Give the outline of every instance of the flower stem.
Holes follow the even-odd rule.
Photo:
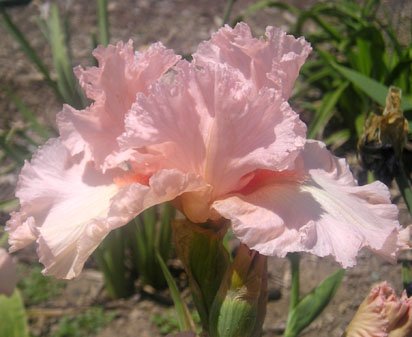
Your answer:
[[[404,169],[403,165],[400,165],[399,173],[397,174],[395,178],[398,185],[400,191],[409,211],[412,215],[412,191],[409,179],[408,178]]]
[[[287,255],[289,259],[291,264],[291,288],[290,295],[289,314],[290,314],[292,310],[296,307],[299,302],[300,282],[300,271],[299,273],[300,267],[300,257],[299,253],[291,253]]]

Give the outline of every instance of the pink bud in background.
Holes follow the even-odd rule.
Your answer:
[[[13,292],[17,282],[16,266],[13,260],[4,248],[0,248],[0,295],[3,294],[10,296]]]
[[[344,337],[410,337],[412,333],[412,300],[408,298],[404,292],[400,299],[396,295],[394,290],[385,282],[375,286],[364,301],[360,305],[354,317],[347,328]]]

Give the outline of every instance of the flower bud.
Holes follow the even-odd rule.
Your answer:
[[[393,289],[385,282],[383,282],[374,287],[366,298],[359,307],[354,317],[347,328],[344,337],[362,337],[366,336],[387,337],[408,337],[412,336],[412,300],[408,299],[405,292],[399,299],[396,295]]]
[[[226,273],[211,309],[210,320],[210,333],[211,337],[249,337],[260,336],[263,323],[266,311],[267,295],[267,258],[255,251],[250,250],[247,246],[242,244],[239,248],[236,257],[231,266]]]

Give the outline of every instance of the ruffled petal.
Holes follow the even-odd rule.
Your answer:
[[[113,167],[115,163],[105,159],[111,154],[119,150],[116,139],[124,130],[124,117],[136,98],[137,92],[146,93],[151,85],[173,65],[181,58],[175,55],[172,51],[167,49],[159,43],[153,44],[145,51],[141,53],[134,53],[132,41],[127,44],[119,43],[115,46],[99,47],[93,53],[99,63],[99,67],[93,67],[85,69],[78,68],[74,69],[88,97],[95,102],[85,110],[79,111],[67,106],[63,110],[58,116],[57,120],[63,143],[70,149],[72,156],[82,151],[82,142],[79,142],[79,137],[83,139],[83,144],[90,150],[96,165],[105,169]]]
[[[26,162],[20,174],[16,195],[20,200],[21,208],[8,223],[7,229],[10,233],[10,242],[13,250],[23,248],[21,242],[37,239],[40,260],[45,266],[45,271],[58,277],[71,278],[77,275],[89,255],[81,254],[78,246],[87,245],[92,251],[109,230],[107,226],[103,228],[104,234],[97,236],[97,243],[90,240],[85,233],[89,232],[95,223],[103,223],[109,209],[111,198],[118,193],[119,188],[114,184],[112,174],[104,175],[95,170],[91,162],[86,159],[83,155],[71,156],[59,140],[55,139],[45,144],[35,155],[30,163]]]
[[[288,99],[300,69],[311,50],[310,45],[302,38],[297,39],[291,35],[288,35],[280,29],[273,27],[267,27],[266,32],[266,37],[259,39],[253,38],[249,26],[244,23],[238,23],[233,29],[227,25],[214,34],[210,40],[200,44],[196,52],[193,56],[194,62],[198,65],[204,66],[211,63],[220,63],[227,64],[241,71],[246,79],[251,80],[258,89],[265,87],[272,87],[280,91],[284,99]]]
[[[29,216],[22,211],[20,212],[15,212],[11,213],[11,217],[7,223],[6,229],[9,233],[8,241],[10,246],[9,250],[12,252],[23,248],[27,246],[36,240],[35,228],[34,224],[35,224],[33,217]]]
[[[204,181],[194,174],[184,174],[174,170],[161,170],[146,180],[135,174],[117,170],[109,170],[104,174],[95,169],[92,162],[82,154],[71,156],[58,139],[50,141],[38,151],[30,163],[25,164],[20,175],[16,194],[20,200],[21,210],[13,215],[8,223],[9,239],[13,250],[21,248],[32,240],[37,240],[40,261],[45,267],[44,272],[60,278],[73,278],[79,274],[86,260],[110,231],[125,224],[148,207],[170,200],[187,191],[193,191],[204,185]]]
[[[139,184],[132,184],[122,189],[113,199],[109,214],[110,217],[117,217],[128,221],[144,210],[155,205],[172,200],[185,193],[200,191],[205,188],[205,182],[201,177],[193,173],[183,173],[175,169],[165,169],[159,171],[152,176],[149,181],[147,186]]]
[[[396,238],[401,228],[397,220],[398,212],[396,206],[391,204],[387,188],[379,182],[364,186],[357,187],[346,163],[330,154],[322,143],[308,141],[300,158],[300,171],[290,172],[289,179],[285,172],[280,178],[275,175],[254,189],[245,189],[246,193],[240,193],[214,203],[213,207],[224,217],[232,220],[233,228],[236,235],[243,243],[265,255],[285,256],[288,252],[305,251],[320,256],[332,255],[344,268],[355,265],[357,252],[363,247],[369,247],[389,259],[393,259],[399,249]],[[387,243],[393,240],[393,244]]]
[[[225,65],[215,64],[200,69],[181,61],[176,68],[178,72],[174,82],[155,84],[149,97],[141,95],[126,118],[126,133],[119,139],[123,149],[137,148],[161,152],[159,159],[163,166],[177,168],[185,172],[195,172],[204,177],[205,181],[214,187],[214,195],[221,195],[239,187],[239,182],[243,176],[259,168],[269,168],[281,170],[289,168],[304,144],[305,128],[298,116],[282,98],[274,90],[263,88],[258,95],[252,95],[253,88],[242,80],[241,74],[236,70]]]

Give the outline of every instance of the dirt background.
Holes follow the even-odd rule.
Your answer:
[[[109,1],[111,42],[133,40],[137,48],[159,40],[178,53],[191,54],[199,42],[206,39],[221,25],[226,1],[210,0],[191,1],[187,0],[133,0]],[[59,315],[75,312],[96,303],[117,310],[117,316],[97,337],[119,336],[157,337],[161,335],[152,320],[154,314],[164,312],[171,309],[147,297],[138,295],[127,301],[106,302],[102,290],[102,275],[93,269],[86,269],[78,279],[70,282],[60,297],[31,311],[33,332],[47,336],[46,332],[42,333],[45,325]],[[20,122],[15,106],[8,100],[2,86],[7,85],[28,104],[42,121],[53,126],[55,115],[61,107],[37,71],[25,57],[17,45],[0,24],[0,128],[4,127],[6,121]],[[401,288],[400,266],[390,264],[364,250],[359,257],[358,266],[347,271],[342,285],[331,303],[324,312],[301,336],[308,337],[328,336],[339,337],[359,304],[373,283],[388,280],[399,292]],[[95,1],[64,1],[69,17],[74,65],[90,65],[91,40],[89,35],[96,31]],[[271,258],[269,262],[270,279],[269,288],[276,299],[269,302],[267,315],[264,327],[264,336],[277,336],[282,334],[287,314],[289,274],[287,260]],[[37,26],[36,19],[40,11],[36,3],[29,6],[10,10],[12,17],[47,64],[51,66],[51,56],[44,39]],[[301,280],[302,293],[307,292],[339,266],[330,259],[320,259],[306,254],[302,259]],[[272,8],[252,17],[247,21],[258,35],[263,33],[266,25],[280,26],[287,30],[293,18]],[[409,29],[412,7],[408,1],[388,1],[386,14],[397,24],[405,39],[409,39]],[[0,200],[12,197],[16,181],[16,172],[0,178]],[[401,222],[410,223],[405,206],[399,202],[399,196],[394,191],[393,196],[401,210]],[[248,5],[255,1],[240,0],[235,3],[232,18]],[[288,1],[294,5],[307,6],[316,1],[296,1]],[[1,214],[0,224],[4,224],[7,215]],[[23,254],[30,255],[30,251]]]

